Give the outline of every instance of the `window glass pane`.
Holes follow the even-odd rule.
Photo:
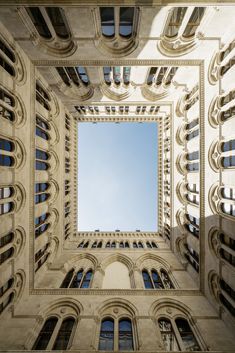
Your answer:
[[[66,350],[68,346],[69,340],[72,332],[73,326],[75,321],[74,318],[68,318],[64,320],[63,321],[59,331],[54,345],[52,349],[55,350]]]
[[[52,317],[47,320],[42,328],[36,341],[32,349],[35,350],[44,350],[46,349],[53,332],[57,323],[58,319],[54,317]]]
[[[133,345],[132,328],[132,324],[130,320],[126,319],[123,319],[119,321],[119,350],[126,350],[128,351],[133,350]]]
[[[113,37],[115,33],[114,18],[114,8],[112,7],[101,7],[100,10],[101,24],[102,34],[107,37]]]
[[[170,38],[177,36],[180,26],[181,25],[187,9],[187,7],[176,7],[172,10],[170,20],[167,27],[164,35]]]
[[[121,7],[120,10],[120,19],[119,30],[119,34],[124,37],[130,37],[132,34],[133,26],[134,8],[135,7]]]
[[[146,289],[151,289],[153,288],[153,284],[152,283],[149,275],[147,271],[142,271],[143,281],[144,279],[144,284]]]
[[[165,319],[160,319],[158,322],[161,334],[161,337],[163,341],[164,346],[166,351],[178,351],[180,350],[179,347],[176,337],[171,324],[169,320]]]
[[[185,350],[192,351],[199,351],[201,350],[198,344],[190,327],[187,320],[179,318],[175,320],[177,327],[181,336],[181,338],[183,342]]]
[[[99,345],[99,350],[104,350],[106,351],[113,350],[114,346],[114,321],[111,319],[106,319],[102,321],[100,334]]]
[[[50,31],[42,14],[39,8],[37,7],[28,7],[26,9],[40,36],[49,39],[52,37]]]
[[[65,23],[63,11],[63,9],[56,7],[47,7],[46,10],[49,17],[56,33],[58,37],[65,39],[69,37],[69,33]]]

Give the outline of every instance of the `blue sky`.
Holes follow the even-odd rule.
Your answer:
[[[157,123],[122,123],[118,124],[117,123],[79,123],[78,132],[78,231],[93,231],[98,228],[101,231],[114,231],[119,228],[122,231],[134,231],[139,228],[142,231],[157,231],[157,225]]]

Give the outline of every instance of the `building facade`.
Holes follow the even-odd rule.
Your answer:
[[[9,1],[0,5],[0,269],[0,351],[67,350],[72,352],[119,351],[157,352],[164,351],[202,351],[235,352],[235,89],[234,85],[235,65],[235,4],[177,4],[171,5],[129,1],[100,2],[91,0],[84,2],[35,2]],[[137,231],[125,232],[119,230],[84,232],[78,230],[79,215],[77,190],[79,165],[78,136],[79,125],[88,122],[100,123],[105,122],[155,122],[158,126],[158,230],[154,232]]]

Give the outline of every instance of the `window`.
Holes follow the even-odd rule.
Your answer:
[[[35,219],[35,238],[36,238],[42,234],[48,229],[50,224],[49,223],[49,218],[50,214],[49,213],[45,213],[40,216],[36,218]]]
[[[12,257],[14,253],[14,251],[13,247],[8,248],[6,251],[5,251],[1,253],[0,254],[0,264],[1,266],[4,262]]]
[[[35,272],[37,272],[47,260],[49,256],[49,251],[48,253],[49,247],[49,243],[47,243],[44,247],[39,250],[35,255]]]
[[[71,317],[65,318],[62,322],[56,317],[51,316],[47,319],[42,328],[31,350],[66,350],[68,347],[73,328],[75,323],[75,319]],[[51,338],[54,337],[54,339]]]
[[[87,271],[86,272],[82,269],[77,272],[76,273],[74,269],[71,269],[67,274],[64,280],[61,285],[61,288],[88,288],[90,287],[93,275],[93,271],[91,269]]]
[[[44,192],[49,189],[49,184],[47,183],[36,183],[35,186],[35,204],[37,204],[46,201],[50,196],[51,195],[47,192]]]
[[[64,83],[68,86],[71,86],[71,82],[77,86],[83,85],[87,86],[90,82],[85,68],[81,66],[77,66],[79,67],[57,67],[57,71],[59,74]]]
[[[104,80],[107,85],[110,86],[112,82],[116,85],[119,86],[121,82],[122,83],[127,86],[130,82],[130,78],[131,68],[129,67],[124,67],[116,66],[114,67],[103,67],[103,70]]]
[[[133,340],[133,336],[132,323],[130,319],[126,318],[122,318],[118,320],[114,320],[108,317],[102,320],[99,339],[99,345],[98,350],[109,351],[117,350],[124,351],[130,351],[134,350]]]
[[[75,319],[73,318],[65,318],[62,323],[55,341],[55,343],[52,349],[53,350],[65,350],[67,349],[70,338],[75,321]]]
[[[8,200],[6,200],[12,197],[14,193],[14,189],[11,187],[4,187],[0,188],[0,215],[2,215],[10,212],[13,211],[14,207],[14,202],[12,202],[12,199]],[[5,201],[1,201],[1,200],[5,200]]]
[[[10,141],[3,138],[0,138],[0,166],[9,167],[14,165],[15,163],[15,161],[12,155],[14,155],[13,154],[9,152],[13,152],[15,148],[14,143]]]
[[[230,58],[228,62],[222,66],[220,68],[220,75],[223,77],[225,74],[226,73],[232,68],[235,63],[235,56],[231,57],[233,58]]]
[[[47,161],[49,158],[49,154],[46,152],[42,150],[36,149],[36,161],[35,166],[36,170],[48,170],[49,168],[49,163],[44,161]]]
[[[187,9],[186,7],[176,7],[172,10],[169,21],[164,34],[168,38],[173,38],[177,36],[184,17]]]
[[[181,318],[177,318],[173,321],[163,317],[158,320],[158,323],[163,343],[166,351],[200,351],[201,349],[197,342],[195,337],[189,324],[187,319]]]
[[[164,269],[160,269],[160,271],[154,270],[149,271],[145,270],[142,271],[143,281],[144,281],[145,289],[170,289],[174,288],[174,287],[167,273]]]
[[[102,35],[107,38],[112,38],[115,36],[119,36],[123,38],[130,38],[133,34],[133,25],[135,9],[134,7],[122,7],[118,8],[108,7],[100,7],[100,11],[101,27]]]
[[[45,109],[49,111],[51,110],[49,102],[51,100],[49,96],[45,90],[37,81],[36,83],[36,99]]]
[[[15,100],[12,95],[11,95],[2,88],[0,86],[0,116],[12,122],[16,121],[15,120],[15,116],[14,109],[13,109],[15,106]]]
[[[191,214],[187,214],[186,217],[188,222],[190,222],[185,225],[185,226],[188,231],[193,235],[198,238],[199,238],[199,226],[200,222],[198,218],[195,217],[190,215]]]
[[[234,317],[235,315],[235,309],[234,305],[235,297],[235,291],[223,280],[225,279],[220,279],[220,282],[219,282],[221,290],[219,297],[222,303],[228,310]]]
[[[188,201],[196,205],[199,205],[199,185],[195,183],[187,183],[186,186],[187,191],[186,197],[187,201]]]
[[[183,37],[188,38],[190,38],[195,35],[197,29],[200,24],[200,23],[205,12],[205,8],[203,7],[195,7],[192,14],[191,15],[186,27],[183,33]]]
[[[15,55],[13,51],[8,45],[4,43],[2,39],[0,37],[0,66],[13,77],[15,76],[15,73],[14,64],[16,61]],[[7,56],[7,60],[6,58]]]
[[[185,257],[192,266],[196,271],[197,272],[199,272],[199,255],[192,247],[187,244],[185,244],[185,248],[187,252],[183,255],[185,255]]]
[[[36,136],[38,136],[42,138],[42,139],[49,140],[50,136],[49,133],[50,128],[48,123],[43,119],[37,115],[36,118]]]
[[[1,236],[0,241],[0,248],[2,248],[12,242],[14,238],[14,234],[15,233],[11,232],[5,235]]]
[[[223,233],[220,233],[219,238],[219,239],[221,246],[219,253],[222,259],[223,259],[235,267],[235,254],[234,256],[235,248],[235,240],[233,239],[229,236]]]
[[[70,35],[68,28],[66,24],[64,13],[62,8],[54,7],[49,7],[45,8],[47,13],[41,11],[40,7],[28,7],[26,9],[37,31],[40,36],[46,39],[51,39],[53,35],[53,37],[57,36],[62,39],[68,39]],[[51,25],[47,24],[50,19]]]
[[[192,162],[190,161],[194,161],[199,159],[199,151],[193,151],[195,152],[187,153],[186,156],[186,160],[190,162],[191,163],[187,163],[186,166],[187,171],[190,172],[198,171],[199,169],[199,162]]]
[[[12,292],[8,293],[10,294],[4,297],[6,298],[2,301],[2,299],[1,299],[6,292],[11,288],[13,287],[14,280],[13,279],[9,279],[1,288],[0,286],[0,314],[13,302],[14,298],[14,293]]]

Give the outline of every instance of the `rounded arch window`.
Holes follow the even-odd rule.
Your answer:
[[[77,271],[76,271],[73,269],[71,269],[67,274],[61,285],[61,288],[90,288],[92,279],[93,277],[93,271],[94,270],[90,269],[87,271],[81,269]]]

